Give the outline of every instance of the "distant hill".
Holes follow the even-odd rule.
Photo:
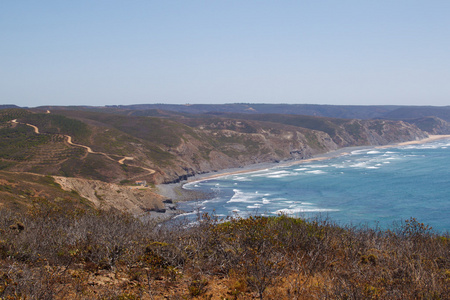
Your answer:
[[[436,128],[430,126],[430,122],[420,128],[434,134],[450,134],[450,124],[444,122],[450,122],[450,106],[444,106],[440,107],[432,106],[393,106],[386,105],[382,106],[334,105],[288,104],[253,104],[237,103],[235,104],[222,104],[218,105],[208,104],[181,105],[161,104],[147,104],[122,106],[109,106],[104,109],[113,110],[131,115],[152,116],[161,115],[161,111],[172,112],[178,114],[210,114],[226,116],[232,114],[246,114],[250,115],[273,114],[314,116],[319,116],[333,118],[356,119],[375,119],[400,120],[420,125],[424,121],[414,120],[431,117],[436,117],[444,121],[436,123]]]
[[[450,134],[450,122],[448,122],[440,118],[432,116],[427,116],[429,117],[422,117],[414,119],[406,119],[407,122],[416,126],[420,129],[429,133],[430,134]]]
[[[233,113],[244,114],[278,114],[318,116],[334,118],[357,119],[374,119],[378,118],[396,120],[406,120],[433,116],[444,120],[450,123],[450,106],[420,106],[374,105],[370,106],[358,105],[325,105],[303,104],[269,104],[247,103],[234,103],[232,104],[188,104],[184,105],[166,104],[148,104],[126,105],[113,105],[102,107],[91,107],[87,106],[67,107],[62,106],[58,107],[52,106],[41,107],[42,110],[87,110],[91,111],[124,114],[142,116],[155,116],[163,112],[173,112],[181,114],[225,114]]]
[[[450,123],[450,106],[441,107],[425,106],[416,106],[414,107],[409,106],[405,107],[400,107],[385,114],[381,117],[388,119],[404,120],[421,118],[426,117],[437,117],[446,121]]]
[[[145,110],[159,110],[174,111],[182,113],[198,114],[211,113],[235,113],[258,114],[267,114],[269,113],[284,114],[307,115],[350,119],[354,118],[363,119],[369,119],[383,117],[384,115],[401,107],[402,106],[353,106],[331,105],[294,104],[263,104],[237,103],[235,104],[218,104],[220,105],[208,104],[178,105],[164,104],[150,104],[130,105],[106,106],[109,108],[114,108],[124,110],[140,111]]]
[[[19,108],[18,106],[14,105],[0,105],[0,110],[3,109],[18,108]]]

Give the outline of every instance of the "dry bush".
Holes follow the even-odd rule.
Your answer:
[[[0,299],[17,295],[30,299],[78,298],[83,299],[120,299],[159,298],[171,291],[170,298],[197,297],[209,297],[215,293],[216,282],[225,280],[227,288],[220,296],[241,299],[253,297],[263,298],[298,299],[448,299],[450,282],[450,235],[437,235],[428,226],[411,219],[388,231],[361,227],[340,227],[327,220],[301,220],[284,216],[274,217],[252,216],[248,218],[231,218],[223,220],[207,215],[201,217],[195,226],[174,222],[163,224],[144,223],[118,211],[64,211],[42,200],[28,214],[16,215],[0,209]],[[110,274],[112,280],[108,288],[96,284],[95,277]]]

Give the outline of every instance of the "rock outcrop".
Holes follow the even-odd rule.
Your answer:
[[[149,211],[157,211],[165,208],[163,201],[163,197],[153,192],[148,188],[129,186],[123,186],[96,180],[92,180],[54,176],[55,181],[66,191],[74,191],[84,198],[92,202],[96,208],[105,209],[109,209],[114,208],[131,214],[137,216]]]

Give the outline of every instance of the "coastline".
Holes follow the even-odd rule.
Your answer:
[[[411,141],[398,143],[394,144],[380,146],[374,147],[378,149],[387,148],[401,146],[409,145],[422,144],[439,140],[444,139],[450,139],[450,135],[429,135],[429,137],[421,140]]]
[[[177,183],[163,184],[157,185],[157,193],[169,199],[173,200],[174,203],[191,201],[208,199],[210,195],[204,192],[191,190],[184,187],[187,184],[233,175],[260,171],[276,167],[283,167],[318,161],[326,160],[348,154],[355,150],[370,149],[382,149],[410,145],[423,144],[444,139],[450,139],[450,135],[429,135],[429,137],[424,139],[378,146],[373,145],[367,146],[358,146],[346,147],[317,155],[307,159],[297,160],[289,160],[276,163],[265,163],[253,164],[238,168],[230,168],[208,173],[200,174],[191,177],[184,181]],[[159,214],[165,221],[185,212],[177,210],[176,214],[172,214],[163,217],[164,214]]]

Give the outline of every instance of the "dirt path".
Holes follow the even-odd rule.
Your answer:
[[[66,139],[66,141],[69,145],[77,147],[81,147],[87,150],[87,153],[96,154],[102,155],[109,159],[122,165],[124,164],[125,160],[134,160],[134,157],[126,156],[125,156],[119,160],[114,159],[109,155],[105,153],[101,152],[96,152],[92,150],[89,146],[78,144],[72,142],[72,137],[68,135],[63,135]],[[17,119],[10,121],[15,124],[24,124],[28,126],[33,128],[36,134],[40,134],[39,128],[37,126],[30,124],[17,122]],[[156,171],[152,169],[134,165],[132,165],[132,166],[140,168],[149,172],[149,176],[157,172]],[[48,114],[51,111],[47,111]]]
[[[90,147],[84,145],[76,144],[72,142],[72,137],[68,135],[65,135],[63,136],[67,138],[66,142],[70,145],[84,148],[86,149],[88,153],[96,153],[98,152],[94,152]]]
[[[38,134],[40,134],[38,127],[35,126],[31,124],[25,123],[23,123],[17,122],[17,119],[15,119],[11,121],[12,123],[17,124],[24,124],[28,126],[33,128],[35,133]]]
[[[127,160],[134,160],[134,157],[125,157],[121,159],[117,162],[120,164],[124,164],[124,161]]]

